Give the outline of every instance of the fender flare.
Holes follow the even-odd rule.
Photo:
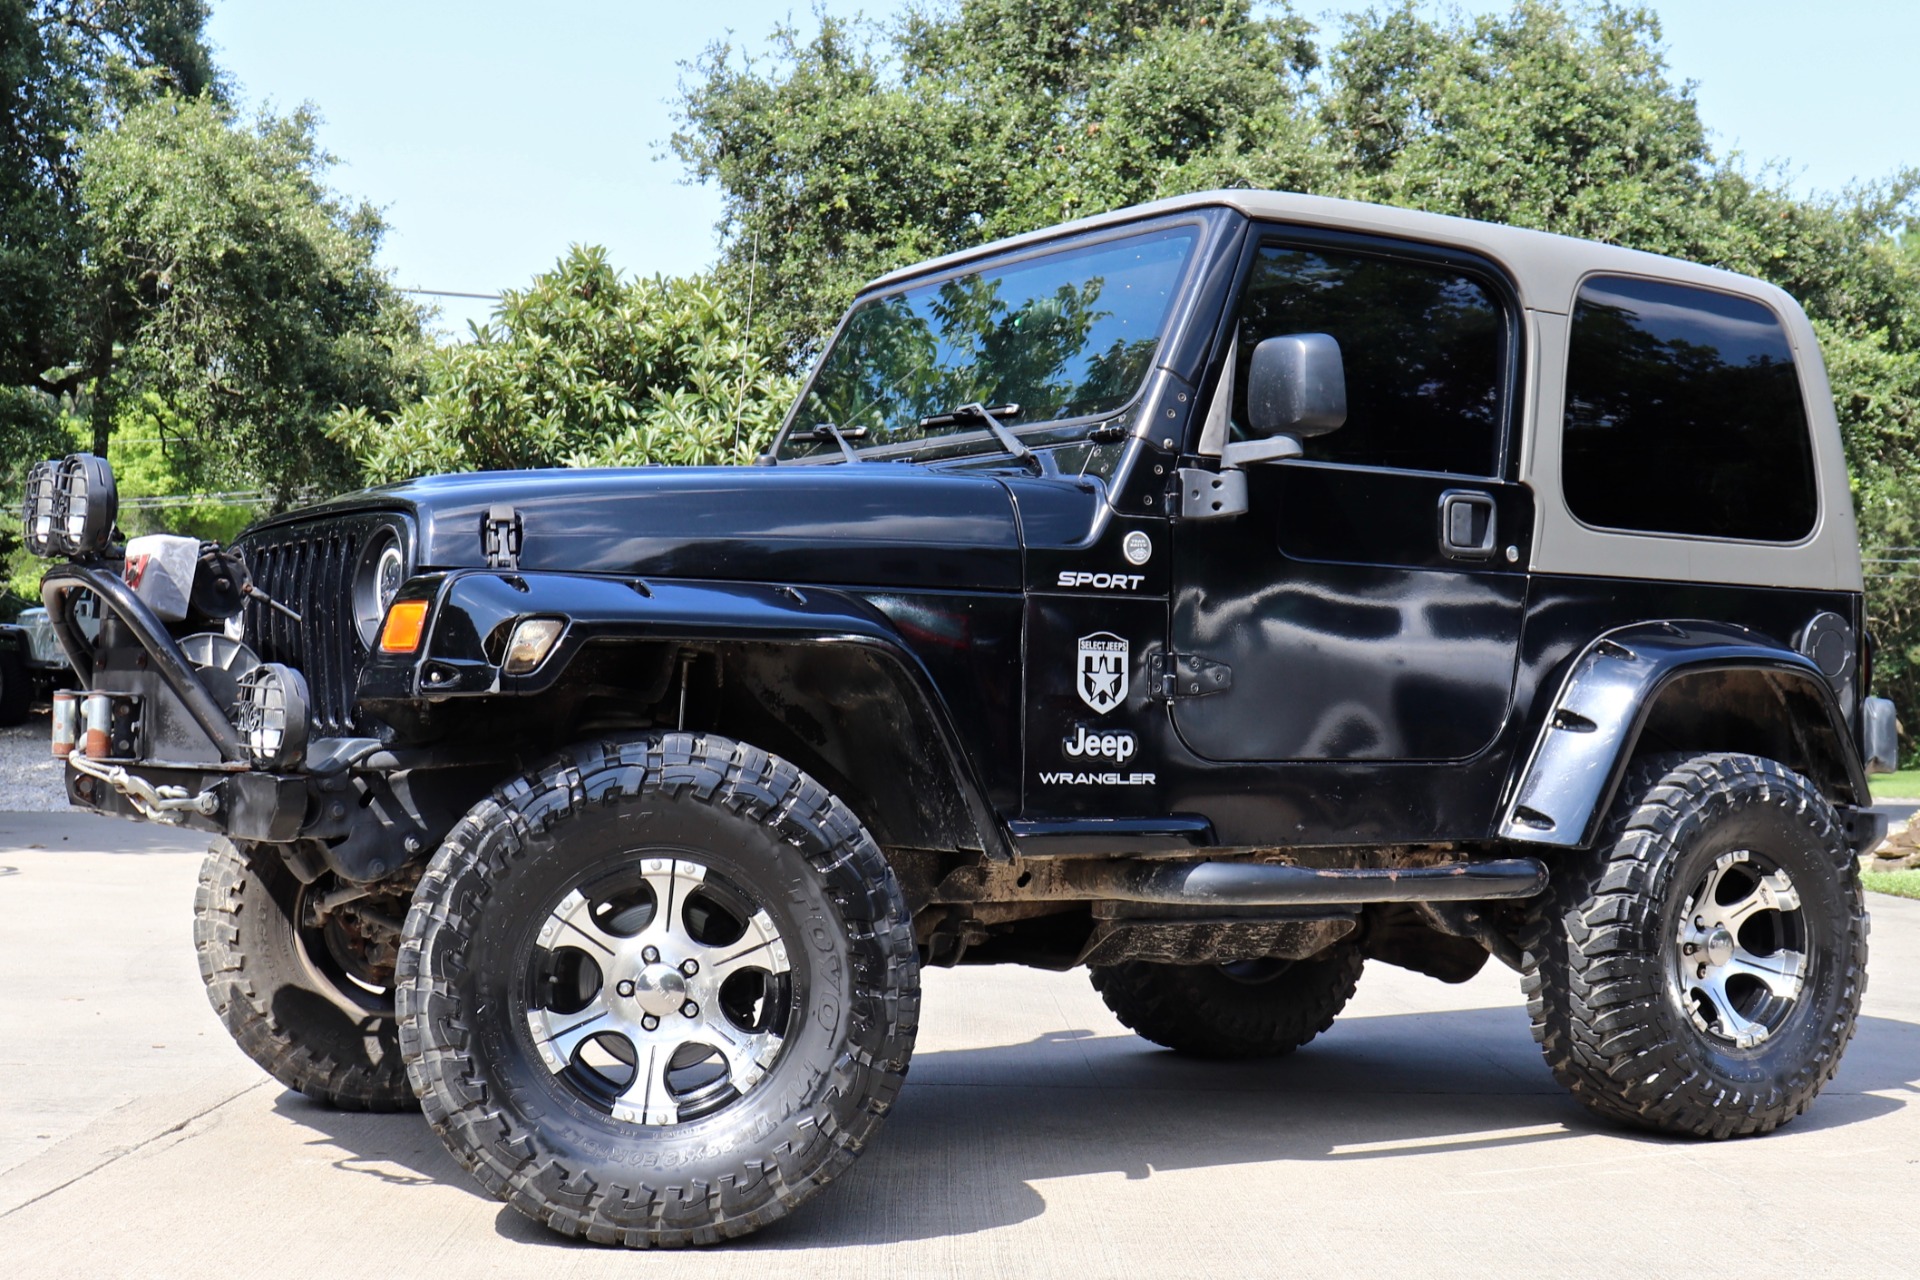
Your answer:
[[[557,685],[585,646],[604,640],[850,645],[864,648],[897,668],[936,730],[940,751],[985,852],[997,861],[1011,860],[1009,837],[960,741],[947,701],[926,667],[882,613],[860,599],[833,589],[728,581],[664,581],[505,570],[479,569],[420,575],[403,586],[399,599],[430,599],[426,638],[414,656],[373,655],[361,673],[357,698],[437,701],[473,697],[535,696]],[[504,643],[504,627],[528,617],[565,618],[566,628],[542,664],[527,675],[506,675],[492,657]]]
[[[1590,847],[1613,800],[1651,711],[1665,688],[1679,677],[1727,670],[1755,670],[1770,673],[1812,693],[1826,714],[1826,729],[1838,740],[1853,804],[1870,804],[1865,773],[1834,689],[1814,662],[1756,631],[1724,623],[1686,620],[1640,623],[1612,630],[1595,639],[1575,658],[1543,717],[1530,755],[1510,789],[1495,832],[1500,838],[1525,843],[1574,848]]]

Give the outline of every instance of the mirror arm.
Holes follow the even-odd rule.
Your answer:
[[[1281,435],[1263,439],[1230,443],[1222,450],[1220,470],[1216,471],[1199,468],[1181,468],[1176,472],[1179,488],[1177,511],[1182,520],[1197,521],[1233,519],[1248,511],[1246,476],[1240,467],[1304,456],[1303,442],[1297,437]]]
[[[1299,437],[1290,435],[1276,435],[1267,438],[1235,442],[1226,445],[1221,454],[1221,464],[1223,469],[1304,456],[1303,442]]]

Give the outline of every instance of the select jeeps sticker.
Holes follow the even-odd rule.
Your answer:
[[[1124,702],[1129,688],[1129,641],[1111,633],[1100,632],[1079,638],[1076,688],[1080,699],[1097,714],[1106,715]]]

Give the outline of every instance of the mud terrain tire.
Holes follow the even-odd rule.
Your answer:
[[[1634,763],[1598,849],[1560,866],[1527,923],[1525,987],[1535,1036],[1555,1077],[1593,1112],[1623,1124],[1669,1134],[1719,1138],[1767,1133],[1804,1111],[1834,1073],[1853,1031],[1865,983],[1867,925],[1856,864],[1835,811],[1808,780],[1772,760],[1737,754],[1651,757]],[[1713,920],[1748,913],[1716,959],[1687,930]],[[1753,976],[1750,945],[1759,931],[1788,939],[1769,952],[1765,936],[1758,940],[1759,966],[1798,973],[1779,982],[1791,999]],[[1734,996],[1725,1014],[1696,980],[1720,969],[1735,975],[1721,980],[1721,997]],[[1793,910],[1765,906],[1783,890],[1791,889]],[[1756,1043],[1739,1043],[1740,1028],[1763,1028]],[[1734,888],[1700,892],[1738,876]]]
[[[587,743],[498,790],[463,817],[430,863],[407,921],[399,968],[403,1048],[428,1119],[457,1160],[490,1192],[560,1233],[630,1247],[698,1245],[745,1234],[780,1218],[846,1169],[872,1138],[903,1083],[917,1027],[920,973],[908,910],[888,862],[851,810],[798,768],[759,749],[711,735],[669,733]],[[778,1047],[742,1067],[722,1065],[720,1082],[682,1095],[672,1080],[682,1053],[701,1045],[662,1037],[733,1036],[712,995],[700,1008],[643,1002],[679,988],[675,973],[699,954],[716,974],[735,960],[695,941],[694,903],[718,884],[761,937],[780,941],[778,971],[754,979],[780,987],[778,1033]],[[629,1028],[615,1043],[626,1065],[590,1067],[585,1022],[598,1016]],[[564,982],[540,974],[586,972],[581,960],[563,961],[570,947],[595,962],[565,1015]],[[609,883],[645,900],[615,911]],[[676,899],[673,887],[689,867],[698,872]]]
[[[195,901],[194,936],[204,983],[212,1006],[243,1051],[279,1082],[319,1102],[339,1109],[384,1112],[410,1110],[418,1105],[406,1074],[391,999],[350,983],[317,963],[293,925],[302,887],[277,855],[217,839],[202,865]]]

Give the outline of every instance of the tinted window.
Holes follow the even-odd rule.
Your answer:
[[[1568,363],[1562,471],[1564,492],[1572,514],[1590,524],[1607,528],[1772,541],[1794,541],[1811,532],[1817,509],[1807,418],[1788,340],[1777,316],[1758,302],[1700,289],[1624,278],[1596,278],[1582,288],[1575,309]]]
[[[1237,438],[1246,419],[1247,375],[1254,346],[1263,338],[1300,333],[1327,333],[1340,343],[1345,371],[1349,412],[1343,427],[1305,441],[1307,458],[1354,464],[1478,475],[1493,475],[1497,465],[1507,330],[1503,310],[1486,283],[1450,267],[1332,251],[1269,246],[1260,249],[1241,307],[1234,415]]]

